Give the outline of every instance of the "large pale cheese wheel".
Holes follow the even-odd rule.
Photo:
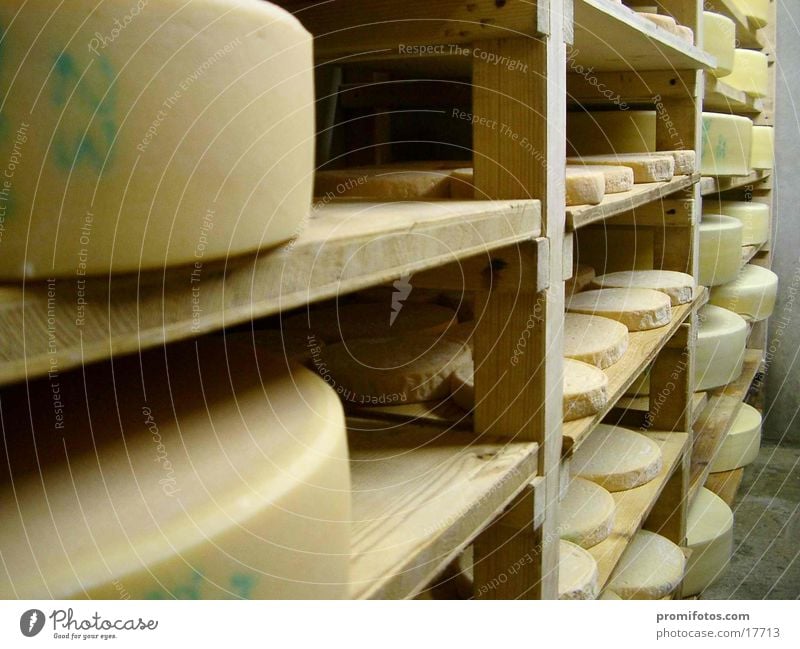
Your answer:
[[[703,127],[702,131],[701,174],[709,176],[743,176],[749,174],[752,142],[752,121],[747,117],[714,113],[703,112],[702,117]]]
[[[605,182],[604,186],[605,194],[616,194],[632,190],[634,183],[634,174],[631,168],[623,166],[601,165],[583,165],[579,167],[567,167],[568,171],[571,169],[581,169],[585,172],[598,172],[603,174]]]
[[[664,537],[645,530],[640,530],[633,537],[621,557],[609,581],[607,588],[615,592],[624,600],[639,599],[654,600],[664,598],[672,593],[680,584],[684,574],[686,559],[680,547]]]
[[[669,296],[673,306],[689,303],[693,300],[695,284],[694,278],[690,275],[674,271],[652,270],[641,270],[637,271],[623,271],[599,276],[593,280],[592,285],[597,288],[644,288],[656,290],[664,293]]]
[[[753,125],[751,156],[751,168],[759,170],[768,170],[773,168],[774,162],[774,128],[770,126]]]
[[[733,282],[712,288],[709,302],[735,312],[747,319],[753,321],[759,321],[767,318],[772,314],[777,297],[778,281],[777,275],[770,270],[748,263]]]
[[[619,321],[631,331],[649,330],[667,325],[671,320],[671,299],[664,293],[650,289],[634,288],[610,288],[585,291],[571,296],[566,304],[569,312],[597,315]]]
[[[15,441],[4,446],[0,463],[0,547],[4,567],[0,574],[0,597],[29,599],[62,598],[134,599],[155,598],[343,598],[348,596],[351,515],[348,452],[343,410],[334,392],[317,376],[301,367],[288,372],[282,359],[257,358],[247,350],[238,354],[217,337],[179,345],[59,375],[57,402],[49,379],[6,391],[2,398],[4,436]]]
[[[720,14],[703,11],[703,46],[704,50],[714,56],[716,60],[716,68],[711,72],[716,78],[725,77],[733,71],[734,53],[736,46],[735,23],[729,18]]]
[[[299,233],[310,212],[314,160],[314,105],[312,39],[295,17],[268,2],[223,0],[186,3],[175,0],[132,3],[74,0],[58,6],[47,0],[8,0],[0,4],[0,24],[4,28],[0,57],[0,85],[5,89],[0,126],[0,157],[4,162],[6,186],[0,204],[0,278],[8,280],[121,273],[223,259],[287,241]]]
[[[370,198],[390,201],[399,200],[442,198],[449,198],[451,189],[450,169],[434,169],[383,167],[357,167],[338,170],[328,170],[316,172],[314,186],[314,196],[331,199],[344,197],[351,198]]]
[[[471,353],[466,345],[438,336],[408,334],[404,336],[376,339],[357,339],[331,345],[324,350],[321,361],[316,368],[344,401],[358,405],[394,405],[427,401],[444,398],[450,393],[450,376],[462,365],[471,364]]]
[[[728,566],[733,552],[733,514],[729,506],[715,494],[707,489],[701,488],[688,510],[687,517],[686,546],[691,552],[687,562],[681,593],[683,597],[698,595],[716,581]]]
[[[634,153],[649,152],[654,149],[656,140],[656,111],[627,110],[619,111],[567,112],[567,134],[568,156],[582,156],[613,153]]]
[[[565,293],[567,297],[583,290],[590,284],[595,275],[595,270],[590,266],[583,264],[578,264],[573,271],[572,277],[565,282]]]
[[[576,165],[600,165],[625,166],[632,169],[635,183],[647,183],[671,180],[675,173],[675,158],[669,153],[613,153],[567,158],[567,164]]]
[[[698,283],[703,286],[715,286],[729,282],[735,279],[741,267],[742,257],[743,225],[741,221],[732,217],[715,214],[703,214],[699,228],[700,250]]]
[[[740,376],[742,371],[748,332],[747,323],[742,317],[731,311],[708,303],[698,313],[699,324],[695,352],[695,389],[700,391],[714,388],[729,384]]]
[[[605,194],[605,178],[602,172],[586,170],[579,166],[567,166],[565,172],[565,186],[566,206],[589,204],[600,204]]]
[[[742,235],[742,246],[759,245],[767,241],[770,235],[770,209],[767,204],[750,201],[704,201],[704,212],[719,214],[735,218],[741,221],[743,226]]]
[[[599,591],[598,584],[598,569],[595,559],[584,549],[567,541],[559,541],[558,596],[560,600],[595,600]]]
[[[725,79],[725,83],[732,87],[743,91],[753,97],[765,97],[768,93],[768,56],[761,51],[736,48],[734,55],[734,63],[732,72]]]
[[[658,475],[662,467],[662,458],[659,446],[646,436],[621,427],[602,424],[597,426],[588,438],[574,454],[570,468],[571,474],[594,482],[612,492],[627,490],[647,483]]]
[[[608,401],[608,379],[605,373],[593,365],[570,359],[565,357],[564,362],[563,396],[563,413],[564,421],[571,421],[595,414],[604,408]]]
[[[762,28],[768,24],[770,12],[769,8],[770,0],[732,0],[733,4],[746,16],[755,29]]]
[[[606,539],[609,535],[613,526],[616,504],[610,493],[596,483],[577,477],[571,479],[566,493],[559,504],[558,523],[561,538],[585,548],[590,548]]]
[[[761,437],[762,417],[758,410],[745,403],[740,408],[728,434],[710,464],[711,473],[729,471],[746,466],[755,460],[759,452]]]
[[[576,313],[565,313],[563,337],[565,357],[593,365],[601,369],[611,366],[621,359],[628,347],[629,334],[627,328],[621,323],[614,320],[598,316]]]

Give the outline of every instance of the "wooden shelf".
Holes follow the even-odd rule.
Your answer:
[[[599,586],[601,590],[605,587],[619,560],[631,539],[642,526],[671,476],[680,463],[689,441],[689,434],[677,432],[651,432],[646,435],[659,443],[662,451],[663,466],[659,475],[653,480],[637,488],[612,494],[616,504],[615,520],[610,537],[587,551],[597,560],[599,575]]]
[[[600,205],[571,207],[566,209],[566,228],[573,230],[624,213],[641,206],[663,198],[682,190],[687,189],[701,179],[698,173],[690,176],[678,176],[667,182],[637,184],[631,191],[607,195]]]
[[[763,49],[766,45],[763,37],[758,30],[753,29],[748,19],[731,0],[706,0],[704,6],[704,10],[722,14],[728,17],[735,22],[737,47],[748,49]]]
[[[703,176],[700,182],[701,194],[705,196],[757,184],[766,180],[771,176],[771,170],[756,170],[745,176],[717,177]]]
[[[606,0],[576,0],[574,4],[574,44],[571,53],[568,49],[568,71],[570,63],[587,66],[597,71],[710,69],[716,65],[714,57],[661,28],[623,5]]]
[[[538,444],[482,439],[469,432],[444,431],[438,428],[404,426],[378,430],[374,423],[352,421],[349,433],[352,481],[353,558],[351,571],[352,597],[390,599],[414,597],[481,532],[484,527],[530,482],[537,470]]]
[[[141,277],[128,276],[87,280],[81,287],[73,280],[59,280],[51,289],[46,285],[27,286],[15,301],[7,299],[0,310],[0,384],[6,384],[127,353],[199,335],[356,290],[538,237],[541,231],[540,201],[458,201],[390,203],[336,202],[313,209],[306,228],[295,241],[281,248],[214,266],[206,264],[198,274],[194,266]],[[86,303],[79,323],[76,302],[79,288]]]
[[[750,245],[742,247],[742,255],[741,266],[743,267],[755,258],[763,248],[765,244],[761,244],[759,245]]]
[[[743,371],[739,378],[726,386],[709,391],[709,402],[697,421],[695,429],[690,470],[689,503],[693,501],[699,490],[705,483],[709,473],[709,466],[728,433],[756,375],[762,366],[763,351],[750,349],[746,351]]]
[[[707,74],[705,82],[705,91],[703,101],[703,110],[749,115],[761,113],[764,109],[763,99],[752,97],[745,93],[726,84],[723,79],[717,79]]]
[[[737,494],[743,479],[744,471],[744,467],[729,471],[714,473],[710,473],[707,478],[704,486],[718,496],[731,507],[734,506]]]

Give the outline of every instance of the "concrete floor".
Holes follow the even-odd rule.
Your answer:
[[[764,441],[757,460],[746,469],[734,508],[734,555],[730,566],[718,582],[704,592],[701,599],[800,599],[800,446],[796,443],[789,445]]]

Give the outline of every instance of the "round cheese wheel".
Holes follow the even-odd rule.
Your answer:
[[[470,364],[462,364],[457,367],[450,377],[450,390],[453,400],[458,406],[467,411],[471,411],[475,404],[474,377],[474,367]]]
[[[609,535],[613,526],[616,504],[610,493],[596,483],[577,477],[571,479],[565,495],[559,504],[558,523],[561,538],[585,548],[590,548],[606,539]]]
[[[588,438],[574,454],[570,468],[571,473],[596,483],[612,492],[627,490],[647,483],[658,475],[662,467],[661,451],[657,444],[645,436],[630,430],[615,426],[602,424],[597,426]]]
[[[631,331],[649,330],[667,325],[671,320],[671,309],[670,298],[664,293],[650,289],[634,288],[611,288],[586,291],[571,296],[567,302],[567,311],[595,315],[619,321]]]
[[[582,291],[590,284],[595,275],[595,270],[590,266],[583,264],[578,264],[574,270],[572,276],[565,284],[565,294],[568,297],[575,293]]]
[[[664,537],[645,530],[640,530],[633,537],[621,557],[607,587],[618,594],[623,599],[643,599],[652,600],[661,599],[672,593],[680,584],[684,574],[685,564],[684,554],[678,546]]]
[[[567,166],[565,172],[565,189],[566,205],[571,206],[589,204],[595,205],[601,202],[605,193],[605,177],[600,171],[583,170],[580,166]]]
[[[571,359],[564,358],[563,404],[563,411],[564,421],[569,421],[596,414],[606,406],[608,401],[608,378],[603,371],[592,365]]]
[[[729,506],[719,497],[707,489],[701,488],[688,510],[687,519],[686,546],[691,552],[687,562],[682,591],[684,597],[700,594],[720,577],[727,567],[733,553],[733,514]]]
[[[743,226],[742,235],[742,246],[759,245],[767,241],[770,235],[770,209],[767,204],[750,201],[714,201],[704,201],[704,212],[720,214],[741,220]]]
[[[627,349],[629,336],[627,328],[622,324],[614,320],[597,316],[575,313],[566,313],[564,321],[564,356],[569,358],[596,366],[601,369],[608,367],[620,360]]]
[[[778,276],[770,270],[748,263],[741,271],[734,281],[712,289],[709,302],[735,312],[747,319],[753,321],[758,321],[768,318],[772,313],[776,302],[778,285]]]
[[[378,339],[359,339],[330,345],[324,351],[316,369],[335,390],[342,400],[359,405],[395,405],[445,398],[450,392],[449,382],[451,374],[462,365],[471,365],[471,355],[468,346],[441,337],[409,334],[404,336]]]
[[[559,564],[558,595],[560,600],[591,600],[596,599],[598,592],[598,568],[595,559],[584,549],[572,543],[565,541],[559,541]]]
[[[629,110],[625,111],[588,111],[567,112],[567,136],[568,156],[582,156],[613,153],[637,153],[654,151],[656,138],[656,111]]]
[[[762,28],[768,24],[770,15],[769,6],[770,0],[732,0],[733,4],[747,17],[753,28]]]
[[[681,272],[657,270],[639,270],[637,271],[623,271],[599,276],[593,280],[592,285],[597,288],[643,288],[657,290],[668,295],[673,306],[689,303],[693,300],[695,283],[694,278],[690,275]]]
[[[742,317],[731,311],[709,304],[698,311],[698,332],[695,350],[695,389],[699,391],[706,390],[727,385],[738,378],[742,371],[748,332],[747,323]]]
[[[337,170],[318,171],[315,176],[314,193],[317,198],[370,198],[390,201],[397,200],[450,198],[450,169],[437,169],[433,163],[431,169],[386,167],[360,167]]]
[[[703,214],[699,228],[700,250],[698,283],[704,286],[715,286],[729,282],[736,278],[741,267],[742,257],[743,225],[741,221],[735,218],[716,214]]]
[[[645,183],[667,181],[671,180],[675,173],[675,158],[669,153],[611,153],[567,158],[567,165],[604,165],[629,167],[633,171],[635,183]]]
[[[407,333],[438,334],[447,330],[456,320],[455,311],[447,307],[424,303],[406,302],[398,299],[397,304],[380,303],[364,304],[350,304],[333,307],[314,309],[291,316],[284,321],[284,330],[310,331],[325,342],[348,341],[364,338],[382,338],[403,335]],[[398,291],[398,296],[405,295]]]
[[[634,174],[631,168],[622,166],[602,165],[583,165],[581,168],[587,172],[593,173],[598,172],[603,174],[605,183],[604,184],[605,194],[614,194],[632,190],[634,183]],[[568,169],[574,169],[574,167],[568,167]]]
[[[716,67],[711,73],[716,77],[725,77],[733,71],[734,51],[736,46],[735,23],[729,18],[720,14],[707,11],[703,11],[703,49],[716,58]]]
[[[751,165],[752,169],[765,170],[769,170],[773,168],[774,162],[774,128],[771,126],[754,125],[752,134]]]
[[[706,112],[702,112],[702,119],[703,124],[701,139],[701,174],[708,176],[745,176],[749,174],[750,168],[752,137],[752,121],[747,117]]]
[[[768,56],[761,51],[737,48],[734,53],[733,71],[725,78],[725,83],[732,87],[743,91],[747,94],[754,97],[765,97],[768,93]]]
[[[0,596],[4,598],[160,598],[199,599],[242,598],[347,598],[350,545],[350,478],[344,415],[337,396],[318,376],[303,368],[287,370],[282,360],[227,348],[220,338],[210,338],[84,367],[82,371],[59,375],[57,402],[49,379],[7,390],[2,401],[5,432],[16,439],[1,452],[0,537],[4,568],[0,574]]]
[[[758,410],[745,403],[740,408],[729,432],[711,463],[710,468],[711,473],[729,471],[746,466],[755,460],[758,455],[761,439],[762,417]]]
[[[287,241],[298,234],[309,214],[314,160],[314,101],[312,39],[295,17],[271,3],[230,0],[186,4],[175,0],[132,3],[73,0],[58,7],[48,0],[7,0],[0,5],[0,24],[3,28],[0,80],[5,91],[0,124],[0,153],[6,176],[0,218],[4,230],[0,250],[0,278],[7,280],[122,273],[223,259]]]

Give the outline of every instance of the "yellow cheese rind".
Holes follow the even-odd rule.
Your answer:
[[[602,369],[609,367],[621,359],[628,347],[629,334],[627,328],[621,323],[614,320],[598,316],[575,313],[566,313],[564,320],[564,357],[590,364]]]
[[[639,271],[623,271],[599,276],[593,280],[592,286],[596,288],[644,288],[656,290],[664,293],[670,297],[672,306],[690,303],[694,298],[695,281],[691,275],[674,271],[650,270],[641,270]]]
[[[684,574],[686,561],[683,553],[679,547],[663,536],[641,529],[633,537],[621,557],[607,587],[618,594],[623,599],[643,599],[652,600],[661,599],[672,593],[680,584]]]
[[[605,182],[605,194],[614,194],[632,190],[634,183],[634,174],[631,168],[623,166],[601,165],[582,165],[581,168],[588,172],[598,172],[603,174]],[[576,167],[568,167],[568,169],[572,169]]]
[[[754,125],[752,135],[751,158],[751,168],[759,170],[769,170],[773,168],[774,164],[774,128],[771,126]]]
[[[606,539],[609,535],[613,526],[616,504],[610,493],[595,483],[581,478],[572,478],[566,493],[559,503],[558,527],[562,539],[585,548],[590,548]]]
[[[726,16],[708,11],[703,11],[703,49],[716,58],[716,68],[711,72],[714,76],[720,78],[728,75],[733,71],[734,53],[736,47],[735,24],[731,19]]]
[[[564,421],[570,421],[595,414],[604,408],[608,401],[608,378],[603,371],[592,365],[571,359],[565,357],[564,362],[563,402],[563,413]]]
[[[700,250],[698,283],[704,286],[715,286],[727,283],[735,279],[741,267],[743,232],[743,226],[740,220],[727,216],[715,214],[703,214],[699,228]]]
[[[598,585],[599,572],[595,559],[584,549],[572,543],[561,540],[559,544],[559,571],[558,596],[560,600],[591,600],[596,599],[599,590]]]
[[[743,226],[742,235],[742,246],[759,245],[770,239],[770,208],[768,204],[751,201],[715,201],[704,201],[704,213],[714,213],[736,218],[741,221]]]
[[[758,410],[747,404],[742,404],[729,432],[711,463],[710,468],[711,473],[729,471],[746,466],[753,462],[758,455],[761,440],[762,418]]]
[[[701,173],[708,176],[744,176],[749,174],[750,166],[752,139],[752,121],[747,117],[714,113],[703,112],[702,117],[703,128],[702,132]]]
[[[565,173],[565,187],[566,205],[571,206],[589,204],[595,205],[601,202],[605,194],[605,178],[602,173],[595,171],[587,171],[578,166],[567,166]]]
[[[733,553],[733,514],[729,506],[719,497],[707,489],[701,488],[688,510],[687,517],[687,547],[691,552],[687,562],[685,574],[681,592],[684,597],[698,595],[716,581],[727,567]]]
[[[574,165],[600,165],[625,166],[632,169],[635,183],[646,183],[672,180],[675,173],[675,159],[671,154],[641,153],[620,153],[618,154],[602,154],[579,157],[571,157],[567,159],[567,164]]]
[[[748,330],[746,321],[736,313],[708,303],[698,313],[699,326],[695,351],[695,390],[706,390],[726,385],[737,379],[742,373]]]
[[[58,6],[47,0],[8,0],[0,4],[0,23],[3,27],[0,84],[5,90],[0,151],[4,171],[10,174],[7,201],[0,201],[3,236],[0,245],[0,279],[11,280],[127,273],[225,259],[288,241],[300,232],[309,215],[314,167],[314,103],[312,37],[290,13],[268,2],[192,2],[191,11],[178,2],[120,3],[77,0]]]
[[[629,331],[640,331],[666,326],[671,320],[671,307],[670,298],[664,293],[650,289],[634,288],[610,288],[585,291],[571,296],[567,302],[567,311],[604,317],[619,321],[627,327]]]
[[[725,78],[725,83],[736,89],[741,90],[750,96],[760,98],[768,95],[768,57],[763,52],[737,48],[734,53],[733,71]]]
[[[747,320],[758,321],[768,318],[772,313],[776,302],[778,285],[778,276],[770,270],[753,264],[747,264],[742,270],[734,281],[713,288],[710,296],[710,303],[736,312]]]

